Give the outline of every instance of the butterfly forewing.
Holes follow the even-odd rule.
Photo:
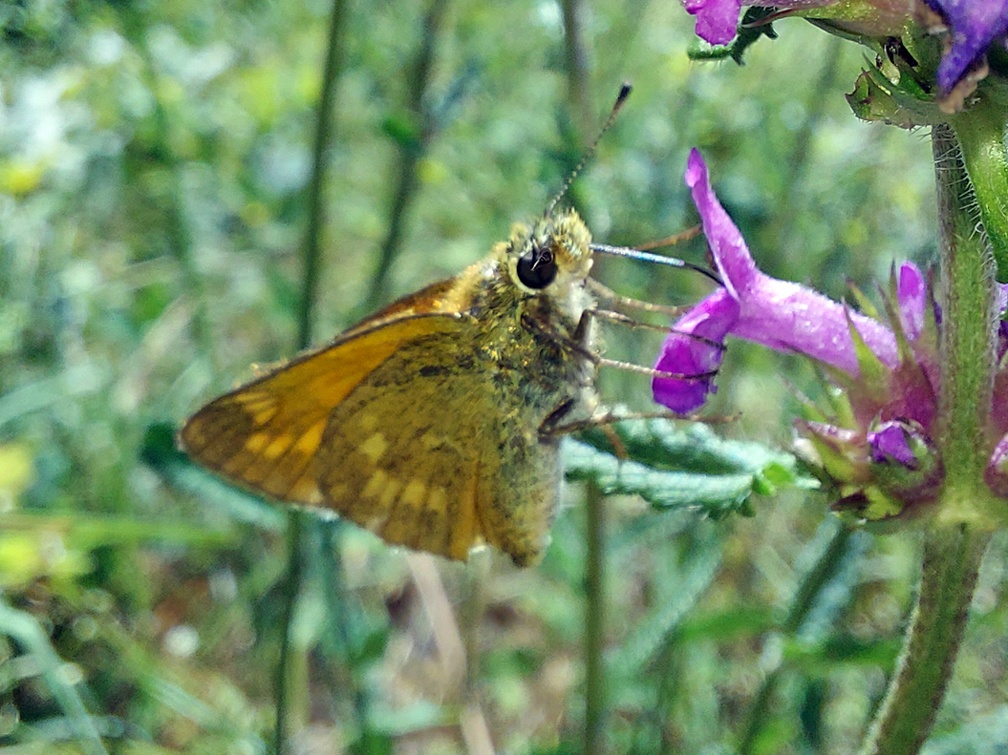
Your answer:
[[[585,284],[591,265],[590,236],[575,212],[541,218],[533,227],[516,225],[509,240],[495,245],[489,256],[450,280],[437,283],[395,303],[347,331],[328,347],[304,356],[210,403],[187,421],[180,439],[194,459],[242,486],[284,501],[329,509],[379,534],[384,540],[462,560],[481,541],[498,547],[523,566],[537,561],[544,550],[557,502],[561,471],[555,434],[541,431],[549,419],[577,408],[583,415],[594,406],[593,328],[581,325],[594,302]]]
[[[353,337],[343,337],[324,349],[304,355],[272,372],[211,402],[187,421],[179,435],[183,446],[193,459],[242,486],[289,502],[318,505],[321,501],[312,464],[333,411],[368,375],[405,343],[458,328],[457,317],[445,315],[407,317],[379,323],[364,333],[358,327]]]

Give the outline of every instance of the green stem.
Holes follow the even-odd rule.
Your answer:
[[[975,583],[998,503],[982,481],[990,443],[986,433],[986,422],[991,404],[993,383],[995,302],[992,259],[985,234],[976,231],[976,201],[956,137],[948,125],[934,126],[933,139],[938,205],[943,317],[940,351],[941,391],[938,422],[935,435],[947,474],[937,502],[937,513],[926,532],[918,600],[890,688],[870,730],[863,753],[893,755],[916,754],[928,736],[946,689],[965,626]]]
[[[302,577],[302,569],[301,546],[304,512],[296,508],[291,508],[288,519],[288,571],[284,594],[284,613],[282,619],[282,631],[280,652],[276,670],[275,683],[276,714],[275,721],[274,752],[280,755],[287,751],[290,690],[290,668],[291,664],[293,624]]]
[[[310,343],[314,312],[317,299],[320,258],[320,241],[323,222],[322,202],[325,174],[325,156],[330,146],[336,85],[339,75],[342,52],[341,40],[346,16],[346,0],[333,0],[328,32],[326,54],[322,76],[322,86],[316,116],[316,129],[313,153],[312,171],[307,194],[307,226],[303,249],[303,264],[301,298],[298,316],[298,349],[305,349]]]
[[[331,139],[332,114],[342,49],[340,44],[346,16],[346,0],[333,0],[327,38],[326,54],[322,75],[322,86],[317,114],[312,170],[307,199],[308,217],[303,250],[303,267],[301,297],[298,315],[298,348],[302,349],[309,345],[318,291],[322,218],[322,197],[324,192],[325,158]],[[286,751],[288,713],[290,694],[290,669],[292,661],[292,628],[302,581],[302,546],[303,512],[292,508],[288,518],[288,569],[280,652],[277,664],[275,683],[276,687],[275,751],[278,755]]]
[[[918,599],[911,618],[911,625],[889,689],[874,722],[861,755],[911,755],[917,753],[929,734],[946,689],[964,630],[978,571],[990,534],[961,526],[930,530],[926,535]]]
[[[343,520],[317,520],[313,523],[318,528],[321,538],[319,553],[322,566],[320,570],[328,612],[327,623],[329,630],[323,639],[328,649],[330,659],[342,659],[346,666],[347,678],[343,685],[350,698],[353,721],[353,730],[359,734],[359,742],[368,742],[372,734],[367,715],[369,703],[363,676],[364,666],[360,659],[356,641],[352,631],[352,623],[359,608],[351,604],[351,594],[344,580],[340,537],[344,524]]]
[[[977,231],[976,202],[956,138],[949,126],[934,126],[933,139],[938,206],[942,321],[940,352],[941,393],[936,438],[946,472],[940,503],[938,525],[968,523],[980,525],[1004,505],[994,499],[982,480],[990,445],[986,430],[992,399],[995,352],[994,344],[997,304],[994,289],[994,262],[984,233]]]
[[[369,311],[381,304],[386,297],[387,280],[393,264],[401,251],[407,213],[419,185],[417,174],[418,164],[426,153],[439,125],[429,101],[438,41],[448,6],[448,0],[431,0],[424,18],[422,36],[418,50],[407,71],[406,82],[409,94],[409,113],[415,121],[415,134],[400,144],[399,169],[387,232],[382,244],[370,286],[366,304]]]
[[[605,696],[602,657],[604,630],[604,570],[604,498],[598,487],[589,483],[586,492],[586,555],[585,578],[586,605],[584,650],[585,662],[585,715],[583,752],[587,755],[594,755],[606,751],[602,741],[605,710]]]
[[[1004,83],[993,80],[980,88],[981,98],[966,111],[955,118],[952,123],[962,149],[962,157],[976,197],[976,206],[997,264],[997,281],[1008,282],[1008,148],[1006,144],[1005,113],[1008,109],[1008,88]]]

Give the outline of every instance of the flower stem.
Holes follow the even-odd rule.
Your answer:
[[[936,434],[946,473],[936,525],[966,523],[980,526],[996,520],[997,510],[1004,507],[993,498],[982,479],[991,441],[986,435],[986,425],[991,405],[993,387],[996,302],[994,291],[994,262],[985,232],[979,231],[975,193],[965,167],[957,138],[949,126],[934,126],[933,147],[936,171],[942,292],[941,373],[942,378],[939,423]]]
[[[585,677],[585,712],[583,754],[595,755],[604,751],[605,691],[605,679],[602,660],[604,629],[603,609],[604,603],[604,519],[603,496],[597,485],[589,484],[586,490],[587,532],[585,579],[586,605],[584,647]]]
[[[863,754],[908,755],[917,753],[929,734],[946,689],[965,626],[980,563],[991,533],[996,501],[982,481],[989,443],[985,430],[992,395],[994,356],[993,342],[995,309],[993,260],[985,233],[977,231],[976,200],[955,134],[948,125],[934,127],[933,148],[936,170],[942,290],[941,393],[939,424],[936,434],[945,469],[945,479],[937,504],[937,513],[926,531],[918,599],[894,677],[862,750]]]
[[[918,752],[930,731],[950,678],[954,661],[963,633],[979,567],[990,533],[961,525],[931,530],[925,535],[924,553],[918,599],[911,618],[911,625],[890,687],[874,722],[862,755],[911,755]]]

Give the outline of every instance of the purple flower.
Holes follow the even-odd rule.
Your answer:
[[[909,22],[914,20],[931,32],[949,32],[945,50],[935,76],[946,108],[951,112],[961,108],[962,98],[973,90],[977,81],[986,75],[985,54],[992,44],[1005,45],[1008,38],[1008,0],[926,0],[922,3],[909,0],[682,0],[686,11],[696,16],[695,34],[712,45],[727,45],[735,37],[739,14],[743,5],[774,8],[773,19],[788,15],[797,15],[818,21],[846,36],[853,35],[874,40],[902,36]],[[960,83],[964,83],[965,89],[950,97]]]
[[[799,352],[856,378],[859,374],[861,357],[852,336],[852,328],[881,363],[892,370],[900,363],[896,338],[891,329],[876,320],[850,311],[846,306],[800,284],[775,279],[758,270],[739,231],[717,199],[710,184],[707,168],[696,149],[690,153],[685,179],[701,218],[705,235],[724,286],[700,302],[673,326],[656,363],[656,370],[694,376],[718,368],[723,351],[713,344],[729,334],[759,343],[779,351]],[[709,393],[714,392],[713,380],[655,378],[652,385],[656,401],[681,414],[700,408]],[[906,288],[919,303],[923,281],[915,283],[911,272],[906,274]]]
[[[985,482],[994,493],[1002,497],[1008,497],[1008,436],[1004,436],[996,444],[984,473]]]
[[[849,33],[876,37],[897,36],[910,16],[910,4],[905,0],[682,0],[685,10],[696,17],[695,34],[712,45],[726,45],[735,37],[741,6],[771,7],[777,10],[773,17],[779,18],[787,14],[794,14],[829,22]]]
[[[947,93],[971,71],[979,65],[988,48],[995,42],[1004,45],[1008,30],[1008,0],[926,0],[928,6],[942,15],[949,27],[950,47],[943,56],[937,71],[937,80],[942,92]]]
[[[696,17],[695,34],[711,44],[722,45],[729,43],[736,36],[736,29],[742,4],[742,0],[683,0],[685,10]]]
[[[872,462],[879,464],[894,462],[910,469],[918,467],[918,461],[910,444],[910,429],[902,422],[892,420],[884,423],[868,433],[867,438]]]
[[[673,333],[666,339],[655,369],[666,371],[666,366],[675,365],[676,374],[706,376],[690,379],[654,378],[652,385],[655,401],[680,414],[686,414],[703,405],[708,393],[714,393],[713,374],[720,366],[723,352],[716,344],[722,343],[732,324],[738,320],[739,305],[726,289],[719,289],[702,301],[676,323]]]
[[[940,319],[927,278],[910,262],[894,268],[886,298],[887,321],[860,314],[804,285],[772,278],[758,269],[740,232],[714,195],[705,163],[696,149],[690,153],[685,179],[699,213],[705,237],[723,285],[697,304],[675,323],[655,364],[658,371],[684,376],[653,378],[654,400],[681,414],[697,410],[714,390],[713,375],[721,363],[724,339],[730,334],[780,351],[803,354],[815,360],[840,390],[825,413],[808,404],[805,419],[795,421],[799,452],[838,484],[838,508],[869,520],[891,519],[933,499],[942,484],[944,467],[932,434],[936,431],[940,377],[938,350]],[[1008,400],[995,401],[990,420],[992,437],[1008,434]],[[995,395],[1008,395],[1008,363],[996,377]],[[992,479],[1008,468],[1008,461],[992,460]],[[998,348],[1008,351],[1008,335],[1004,336]],[[1001,302],[1008,305],[1008,287]]]

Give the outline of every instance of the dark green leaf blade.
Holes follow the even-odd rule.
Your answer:
[[[577,440],[569,440],[564,447],[567,478],[574,480],[591,480],[606,494],[638,494],[656,508],[694,508],[716,519],[731,513],[748,514],[751,494],[769,495],[786,486],[810,488],[818,484],[811,478],[799,473],[796,459],[789,454],[757,443],[723,440],[705,425],[693,422],[683,429],[667,419],[627,420],[613,427],[621,445],[619,457],[610,437],[599,428],[585,433]]]

